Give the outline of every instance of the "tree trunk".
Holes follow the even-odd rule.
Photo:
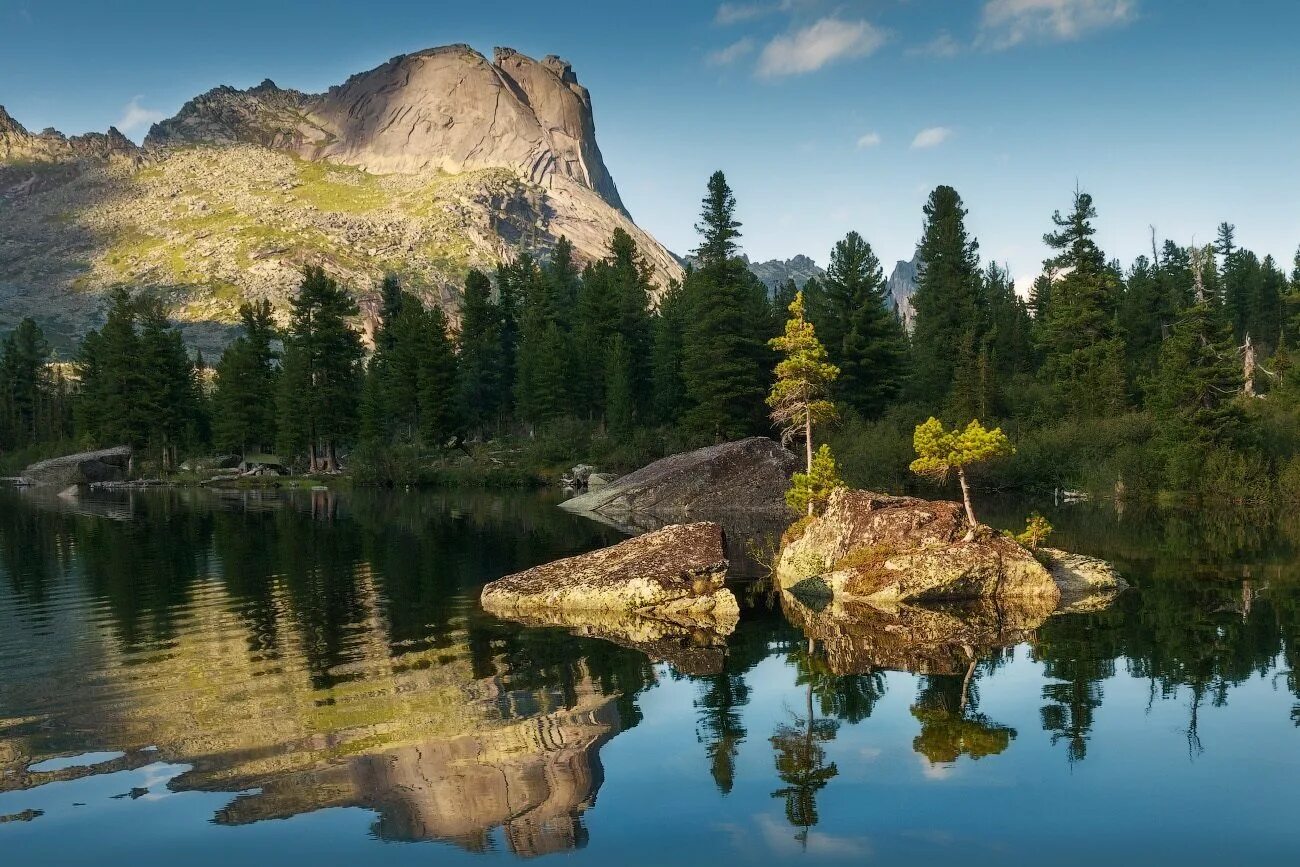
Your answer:
[[[805,439],[806,461],[806,472],[811,474],[813,458],[812,441],[812,433],[811,416],[810,411],[805,409]],[[807,516],[812,517],[814,513],[814,505],[810,497],[807,507]]]
[[[977,525],[977,521],[972,506],[967,479],[963,469],[959,467],[957,471],[962,492],[963,500],[966,513],[970,526],[970,533],[968,533],[968,538],[972,535],[974,530]]]

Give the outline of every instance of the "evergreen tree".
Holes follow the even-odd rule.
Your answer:
[[[914,447],[918,457],[909,466],[913,472],[939,480],[945,480],[954,472],[958,475],[971,534],[978,524],[971,501],[966,468],[999,456],[1011,454],[1015,451],[1000,428],[985,429],[978,420],[973,420],[963,429],[946,430],[936,418],[930,417],[926,422],[916,427],[914,434]]]
[[[418,391],[420,434],[428,445],[437,446],[445,443],[460,432],[462,424],[457,397],[458,361],[449,335],[446,315],[441,308],[435,307],[424,316],[425,331],[418,365]]]
[[[459,340],[459,399],[465,422],[471,431],[481,433],[499,421],[504,407],[503,392],[510,387],[511,381],[505,378],[505,345],[503,341],[503,323],[499,306],[492,301],[490,281],[481,271],[472,270],[467,274],[461,309],[461,328]]]
[[[688,322],[684,291],[681,285],[672,283],[660,298],[658,308],[652,322],[652,406],[654,419],[661,424],[673,424],[684,414],[686,403],[685,389],[681,371],[684,335]]]
[[[773,316],[778,320],[784,319],[790,305],[799,291],[799,287],[793,278],[789,278],[775,288],[772,295],[772,304]],[[815,276],[808,281],[816,284]],[[805,291],[805,299],[811,296]]]
[[[531,260],[527,259],[515,271],[515,284],[521,291],[520,333],[514,389],[515,405],[520,418],[532,424],[540,424],[567,413],[571,405],[571,382],[568,347],[561,324],[564,313],[553,282],[546,279]],[[603,363],[598,368],[603,374]]]
[[[291,325],[286,337],[286,374],[282,379],[280,419],[285,422],[287,414],[302,413],[301,421],[289,423],[304,435],[310,471],[338,471],[338,448],[356,435],[359,424],[359,394],[363,386],[362,347],[360,337],[348,322],[359,313],[358,307],[344,289],[318,266],[306,266],[299,292],[292,305]],[[287,393],[287,388],[304,388],[305,393]],[[295,366],[290,377],[289,361]]]
[[[1182,313],[1160,349],[1158,369],[1148,389],[1148,406],[1154,410],[1166,445],[1173,448],[1190,447],[1199,450],[1217,445],[1231,445],[1237,437],[1243,419],[1235,400],[1242,384],[1241,366],[1226,314],[1206,301],[1194,305]]]
[[[143,372],[139,362],[140,348],[136,330],[136,307],[127,290],[119,287],[110,294],[108,315],[102,329],[89,331],[80,345],[77,367],[81,386],[76,405],[77,427],[87,444],[95,446],[121,445],[144,446],[147,434],[140,428],[135,399],[142,385]]]
[[[707,185],[707,193],[702,203],[701,221],[694,226],[703,238],[695,253],[703,267],[727,263],[737,255],[741,223],[735,219],[736,199],[721,170],[712,173]]]
[[[911,380],[916,397],[931,405],[946,404],[953,383],[957,353],[979,318],[978,302],[980,281],[976,241],[969,237],[965,225],[966,210],[956,190],[948,186],[939,186],[931,193],[924,210],[926,219],[919,248],[920,267],[912,302],[915,312],[912,337],[913,367]]]
[[[276,335],[270,302],[265,300],[254,304],[244,304],[240,309],[243,333],[227,347],[217,365],[215,389],[212,396],[213,430],[214,444],[218,449],[242,453],[272,448],[276,441],[277,352],[272,348]]]
[[[819,302],[816,310],[809,305],[808,317],[825,343],[830,360],[840,367],[842,374],[836,389],[836,396],[867,418],[878,418],[901,391],[906,362],[907,342],[902,325],[886,304],[887,286],[881,266],[870,245],[856,232],[851,232],[833,248],[825,277],[813,296]]]
[[[740,259],[734,257],[740,224],[734,218],[735,200],[721,171],[711,176],[699,226],[704,239],[696,252],[702,267],[689,273],[684,289],[688,320],[683,338],[681,371],[687,406],[682,422],[699,437],[719,440],[747,435],[761,429],[768,368],[765,343],[773,335],[766,289]]]
[[[829,362],[826,351],[817,337],[813,324],[806,320],[802,293],[797,293],[790,307],[784,335],[770,340],[770,346],[785,356],[776,364],[775,381],[766,401],[772,409],[771,418],[780,431],[784,443],[800,437],[805,443],[806,471],[811,473],[813,460],[813,425],[834,418],[838,412],[830,397],[832,384],[840,374],[839,368]]]
[[[1123,367],[1124,347],[1115,330],[1115,308],[1119,293],[1119,280],[1092,239],[1095,232],[1092,221],[1097,215],[1090,195],[1076,190],[1072,212],[1064,217],[1058,212],[1052,216],[1058,231],[1045,234],[1044,242],[1059,253],[1045,264],[1048,269],[1063,274],[1052,286],[1051,300],[1038,333],[1045,357],[1041,375],[1045,384],[1052,390],[1060,411],[1075,418],[1112,414],[1124,409],[1126,392]]]
[[[625,436],[633,429],[637,416],[637,404],[635,388],[633,382],[633,365],[627,342],[622,334],[615,334],[611,339],[605,355],[605,416],[609,432],[617,436]]]
[[[140,377],[138,390],[134,396],[137,430],[143,434],[142,442],[147,444],[159,455],[160,465],[165,470],[176,467],[180,449],[188,444],[187,435],[193,428],[201,408],[197,400],[194,368],[187,354],[179,331],[171,327],[161,303],[155,299],[143,298],[139,302],[139,359]]]
[[[17,448],[51,437],[61,426],[58,422],[58,395],[49,370],[51,351],[42,331],[32,319],[24,318],[13,332],[7,336],[0,351],[0,451]]]

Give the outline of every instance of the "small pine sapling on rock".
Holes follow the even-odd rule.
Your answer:
[[[839,475],[836,462],[828,445],[822,444],[814,456],[808,473],[795,473],[792,478],[792,487],[786,494],[786,502],[794,512],[810,516],[822,512],[831,493],[836,489],[845,486]]]
[[[966,468],[999,456],[1013,454],[1014,449],[999,427],[987,431],[978,420],[973,420],[963,429],[946,430],[940,421],[933,417],[915,428],[914,447],[918,456],[910,465],[912,472],[941,481],[946,480],[954,470],[960,482],[965,510],[971,527],[966,539],[971,538],[978,523],[971,502]]]

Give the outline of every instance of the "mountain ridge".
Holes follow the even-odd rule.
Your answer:
[[[681,266],[667,250],[631,220],[596,142],[591,99],[568,62],[553,54],[537,61],[510,48],[497,48],[491,60],[460,43],[395,57],[317,95],[281,88],[269,79],[247,90],[218,85],[186,102],[176,115],[154,125],[139,147],[116,131],[68,137],[51,130],[32,135],[0,108],[0,329],[32,314],[64,345],[99,321],[104,291],[118,285],[141,287],[164,298],[194,344],[221,348],[240,302],[268,298],[284,313],[303,264],[322,264],[356,292],[364,310],[373,311],[376,284],[385,272],[397,273],[425,302],[443,305],[455,320],[460,286],[469,267],[490,269],[527,251],[544,258],[561,235],[570,238],[580,262],[601,258],[614,228],[631,234],[661,289],[682,275]]]

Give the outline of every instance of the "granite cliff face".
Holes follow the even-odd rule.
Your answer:
[[[915,312],[912,303],[912,297],[915,291],[920,265],[920,254],[919,249],[910,261],[898,260],[888,280],[886,292],[889,305],[902,322],[906,331],[911,332],[914,324]]]
[[[467,46],[453,45],[397,57],[320,95],[280,88],[269,80],[245,91],[221,86],[191,100],[172,118],[154,125],[141,149],[117,132],[66,137],[52,130],[32,135],[0,108],[0,332],[27,314],[38,318],[57,343],[68,344],[98,319],[104,291],[116,285],[148,288],[168,301],[196,344],[220,346],[241,302],[266,297],[283,307],[292,295],[303,263],[321,264],[354,289],[367,309],[383,272],[396,272],[418,295],[455,313],[466,268],[490,268],[527,250],[544,257],[560,236],[567,236],[583,261],[601,257],[615,227],[630,233],[662,286],[683,273],[677,260],[630,219],[596,142],[591,99],[568,63],[553,55],[539,61],[500,47],[491,61]]]

